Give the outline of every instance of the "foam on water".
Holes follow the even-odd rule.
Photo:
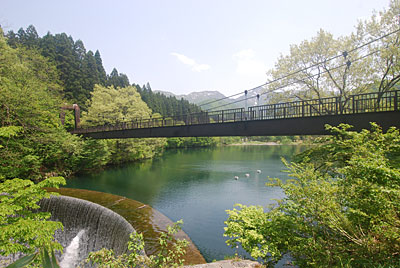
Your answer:
[[[63,268],[75,268],[78,263],[79,259],[79,244],[81,236],[85,233],[84,229],[79,231],[79,232],[73,239],[69,245],[65,250],[65,252],[60,263],[60,267]]]
[[[64,196],[53,196],[48,199],[44,199],[40,201],[40,211],[51,212],[51,220],[61,221],[64,227],[64,231],[56,231],[56,239],[64,248],[64,256],[58,256],[62,264],[62,268],[76,267],[79,264],[87,257],[89,252],[97,251],[103,248],[112,249],[118,255],[128,252],[127,245],[130,233],[135,232],[134,228],[121,216],[107,208],[91,202],[76,198]],[[90,267],[86,263],[84,267]]]

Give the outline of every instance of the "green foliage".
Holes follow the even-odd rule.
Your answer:
[[[183,148],[204,147],[213,147],[217,145],[219,140],[215,137],[189,137],[187,138],[168,138],[167,140],[167,144],[166,148],[170,149],[171,148]]]
[[[53,250],[48,251],[46,248],[42,248],[40,252],[41,259],[41,263],[43,267],[44,268],[58,268],[61,266],[59,266]]]
[[[110,75],[107,76],[107,80],[106,85],[108,86],[112,86],[115,88],[124,88],[130,86],[129,80],[127,76],[125,74],[119,73],[118,72],[116,68],[114,68],[110,74]]]
[[[224,145],[232,144],[236,143],[240,143],[242,138],[238,136],[234,136],[228,137],[228,136],[226,137],[221,137],[217,138],[219,139],[219,144]]]
[[[7,268],[17,268],[24,267],[30,264],[34,261],[38,254],[34,253],[36,254],[33,254],[27,255],[23,257],[11,264],[6,267]]]
[[[382,93],[391,90],[396,89],[400,80],[400,54],[399,43],[400,45],[399,33],[395,33],[369,45],[368,47],[369,51],[381,50],[369,63],[368,67],[370,71],[369,76],[364,77],[364,82],[367,78],[375,90]],[[377,39],[381,37],[383,33],[390,33],[398,30],[398,16],[400,4],[397,0],[390,0],[388,8],[379,12],[375,12],[369,19],[361,21],[360,20],[357,26],[357,32],[356,37],[360,38],[359,43],[365,43],[373,39]]]
[[[201,109],[197,105],[189,103],[187,100],[182,99],[178,100],[175,96],[170,96],[168,97],[163,94],[159,93],[160,92],[155,93],[152,91],[149,83],[141,87],[138,85],[134,85],[141,96],[144,102],[146,102],[149,107],[154,113],[158,113],[165,117],[176,116],[188,114],[201,112]],[[180,118],[177,119],[180,120]]]
[[[110,75],[106,75],[99,51],[94,52],[87,51],[82,41],[78,40],[74,41],[72,37],[64,33],[53,35],[49,33],[42,37],[39,37],[34,26],[30,25],[25,31],[22,27],[16,34],[12,31],[8,32],[8,44],[14,48],[23,47],[40,51],[41,55],[45,57],[50,61],[54,63],[57,69],[60,74],[60,78],[64,87],[64,95],[69,102],[77,103],[83,110],[87,109],[86,105],[95,84],[100,84],[104,86],[125,87],[130,86],[128,78],[125,74],[120,73],[114,68]]]
[[[270,142],[275,142],[281,144],[289,144],[297,142],[301,138],[298,136],[253,136],[248,138],[251,141]]]
[[[43,189],[45,187],[57,187],[61,184],[65,184],[65,180],[61,177],[53,177],[44,180],[36,184],[29,180],[15,179],[6,181],[0,184],[0,254],[6,256],[10,254],[19,252],[28,253],[33,253],[39,248],[53,248],[58,250],[62,249],[61,245],[54,241],[54,232],[58,229],[62,229],[62,224],[58,222],[49,221],[50,213],[34,212],[39,207],[37,203],[41,199],[50,197],[50,193]]]
[[[359,133],[348,130],[352,127],[346,124],[342,124],[338,127],[334,127],[327,125],[326,129],[332,132],[333,136],[328,136],[322,137],[314,141],[318,146],[304,152],[295,157],[296,162],[312,163],[316,168],[322,172],[328,172],[334,176],[338,176],[341,168],[348,164],[352,157],[358,155],[362,158],[368,159],[373,152],[380,153],[380,159],[387,161],[390,166],[395,168],[399,167],[400,145],[399,143],[398,130],[393,128],[388,130],[384,135],[381,128],[376,123],[371,123],[371,131],[365,129]]]
[[[23,257],[11,264],[6,267],[7,268],[20,268],[25,267],[32,264],[40,264],[40,267],[47,268],[58,268],[60,267],[55,256],[53,248],[49,251],[46,247],[42,247],[39,251],[33,254],[27,255]]]
[[[10,138],[18,135],[18,133],[22,132],[23,128],[18,126],[9,126],[7,127],[1,127],[0,130],[0,137],[5,138]]]
[[[93,169],[103,165],[109,154],[97,146],[91,146],[98,143],[86,141],[71,135],[61,126],[59,116],[61,100],[61,87],[59,86],[58,73],[55,67],[36,51],[27,49],[22,47],[12,48],[8,46],[4,37],[0,36],[0,135],[0,180],[18,177],[28,177],[34,180],[38,180],[43,177],[60,174],[68,176],[78,169]]]
[[[332,34],[322,29],[317,32],[315,36],[298,44],[291,45],[289,54],[279,56],[274,68],[268,71],[269,81],[280,80],[268,85],[268,102],[273,103],[297,100],[320,99],[326,97],[337,97],[345,102],[349,100],[350,95],[374,91],[382,93],[393,89],[400,80],[400,65],[399,32],[395,32],[398,28],[398,16],[400,5],[398,0],[390,0],[389,8],[378,13],[374,13],[369,20],[360,20],[352,34],[335,38]],[[343,52],[348,52],[347,56],[337,57]],[[369,43],[361,49],[357,49],[362,45]],[[320,105],[320,109],[324,107],[321,101]],[[310,68],[303,69],[307,66],[315,66]],[[382,38],[382,36],[390,33],[391,34]],[[289,72],[294,75],[286,76]],[[376,39],[376,42],[369,42]],[[277,78],[286,77],[283,79]]]
[[[132,233],[130,237],[131,240],[128,243],[129,254],[123,254],[118,256],[111,250],[102,248],[100,251],[90,253],[86,261],[88,263],[96,264],[100,268],[141,267],[145,267],[154,268],[158,267],[162,268],[179,267],[183,265],[183,261],[182,256],[185,254],[188,243],[186,240],[175,240],[173,236],[176,233],[181,229],[182,221],[179,221],[168,227],[167,233],[162,233],[159,238],[160,250],[157,255],[147,256],[143,255],[144,249],[143,235],[138,233]]]
[[[1,131],[0,140],[0,174],[4,177],[9,178],[23,176],[28,176],[32,178],[37,178],[39,173],[42,162],[38,147],[47,143],[54,132],[58,130],[57,101],[59,101],[59,86],[57,86],[56,72],[54,67],[49,64],[46,60],[34,51],[29,51],[23,48],[13,49],[8,46],[4,38],[0,35],[0,108],[0,127]],[[39,132],[45,136],[41,136],[35,135]]]
[[[53,35],[49,33],[42,37],[39,37],[34,26],[31,25],[25,30],[21,28],[17,33],[10,31],[7,35],[9,44],[13,47],[23,47],[40,51],[41,55],[45,57],[50,61],[54,63],[57,69],[60,74],[60,78],[64,87],[64,95],[69,102],[77,103],[83,110],[87,109],[85,105],[95,84],[100,83],[105,85],[107,79],[99,52],[86,51],[84,44],[81,40],[74,41],[72,37],[64,33]]]
[[[173,235],[181,230],[181,226],[184,222],[181,220],[175,223],[171,226],[167,226],[167,233],[162,232],[159,239],[160,250],[156,256],[151,256],[150,258],[154,263],[154,267],[179,267],[183,265],[183,259],[180,258],[185,254],[186,250],[184,249],[188,246],[188,241],[178,239],[173,245],[171,249],[168,244],[175,240],[174,239]]]
[[[299,267],[354,267],[389,266],[399,262],[400,238],[400,169],[396,160],[400,153],[399,148],[400,140],[399,131],[393,128],[384,133],[378,126],[372,123],[372,130],[364,130],[359,133],[348,131],[350,126],[328,127],[335,135],[324,138],[320,145],[303,153],[296,163],[285,163],[292,179],[285,182],[275,179],[268,186],[277,186],[282,188],[286,196],[266,211],[261,207],[238,205],[238,209],[228,211],[229,217],[226,222],[225,235],[232,238],[226,243],[233,246],[239,244],[255,258],[261,258],[268,264],[272,265],[282,258],[284,254],[290,253]]]
[[[91,99],[88,103],[88,112],[83,112],[82,121],[82,126],[94,126],[112,124],[116,122],[127,122],[141,117],[148,118],[152,116],[152,112],[146,104],[141,98],[135,87],[130,86],[116,89],[112,86],[106,87],[96,85],[92,95]],[[109,162],[115,164],[149,158],[151,158],[161,153],[165,144],[165,139],[155,138],[137,139],[109,140],[105,141],[107,150],[110,154]]]
[[[171,96],[167,97],[159,92],[155,93],[151,90],[151,87],[149,83],[141,87],[138,85],[134,85],[144,101],[154,113],[158,113],[165,117],[169,117],[174,116],[178,120],[182,120],[182,115],[201,112],[201,109],[197,105],[189,103],[189,101],[182,99],[178,100],[175,96]],[[210,137],[202,137],[200,138],[193,137],[189,138],[168,138],[166,148],[179,148],[202,147],[210,147],[215,146],[217,142],[216,138]]]

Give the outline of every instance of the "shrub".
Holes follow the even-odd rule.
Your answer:
[[[327,126],[334,135],[322,138],[319,145],[301,154],[295,163],[290,164],[285,161],[291,180],[283,182],[278,179],[273,180],[267,185],[282,187],[286,196],[266,211],[261,207],[237,205],[238,209],[228,210],[229,217],[226,222],[225,235],[229,237],[228,244],[234,246],[240,244],[254,258],[262,258],[268,266],[274,264],[281,259],[284,254],[290,253],[299,267],[355,267],[388,266],[399,263],[400,241],[400,171],[398,163],[400,141],[399,130],[392,128],[385,133],[375,124],[371,124],[371,130],[364,130],[359,133],[347,130],[351,127],[343,124],[338,127]]]

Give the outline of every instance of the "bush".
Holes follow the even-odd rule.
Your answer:
[[[51,195],[43,187],[56,187],[61,184],[65,184],[65,180],[60,177],[52,177],[44,180],[36,185],[32,181],[19,179],[7,180],[0,184],[0,254],[5,256],[15,253],[20,252],[28,254],[36,252],[40,249],[46,248],[51,250],[53,249],[62,250],[61,245],[54,240],[54,234],[57,229],[64,228],[60,222],[49,221],[50,213],[38,212],[33,211],[39,207],[37,202],[43,198],[47,198]]]
[[[372,124],[372,131],[364,130],[358,133],[349,131],[350,126],[328,127],[334,135],[320,139],[320,145],[301,154],[297,159],[297,163],[285,163],[292,179],[285,182],[275,179],[268,185],[281,187],[287,195],[266,211],[261,207],[238,205],[238,208],[228,211],[229,217],[226,222],[225,235],[231,238],[226,242],[233,246],[240,244],[254,258],[261,258],[269,265],[275,264],[285,254],[290,253],[299,267],[356,267],[387,266],[399,264],[400,240],[400,172],[398,161],[400,142],[399,131],[393,128],[384,133],[377,125]]]
[[[184,240],[178,240],[174,242],[173,235],[181,229],[182,221],[178,221],[173,225],[168,227],[167,233],[161,233],[159,240],[160,246],[160,250],[157,255],[147,256],[143,255],[144,249],[143,235],[138,233],[131,233],[130,240],[128,243],[129,254],[123,254],[119,256],[115,256],[115,253],[111,250],[103,248],[99,251],[90,253],[86,261],[88,263],[96,264],[96,267],[103,268],[135,267],[162,268],[181,267],[183,264],[182,256],[185,254],[188,241]],[[170,248],[169,244],[173,244]]]

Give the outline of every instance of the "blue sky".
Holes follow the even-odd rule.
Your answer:
[[[2,0],[0,12],[0,23],[5,31],[12,30],[16,31],[21,27],[25,28],[33,23],[41,37],[49,31],[53,34],[63,32],[83,41],[87,50],[100,51],[107,74],[115,67],[121,72],[127,74],[131,82],[143,84],[149,81],[153,89],[170,91],[176,94],[185,94],[196,91],[209,90],[217,90],[228,96],[267,82],[266,71],[272,68],[280,54],[287,54],[291,44],[297,44],[306,39],[311,39],[320,28],[333,33],[335,37],[348,34],[353,31],[358,19],[365,19],[372,15],[373,10],[381,10],[389,6],[389,0],[232,0],[133,0],[129,1],[75,0],[62,1],[48,0],[25,1],[19,0]]]

